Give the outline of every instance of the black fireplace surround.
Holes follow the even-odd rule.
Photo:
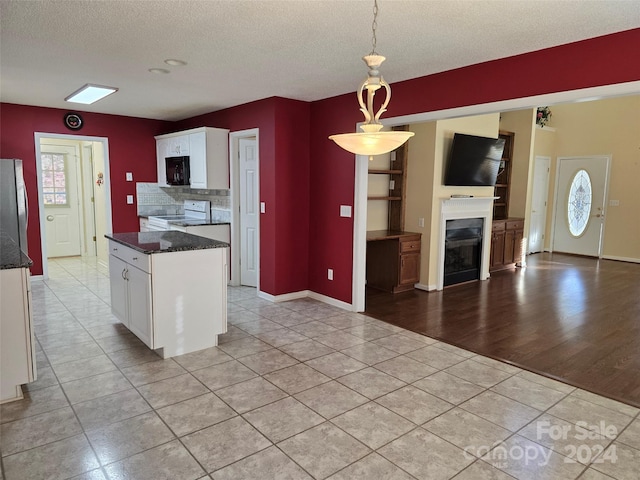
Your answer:
[[[482,244],[482,238],[484,219],[480,218],[471,218],[467,219],[455,219],[446,221],[444,274],[444,286],[447,286],[479,279],[480,275]]]

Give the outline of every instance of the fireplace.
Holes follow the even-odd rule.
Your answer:
[[[484,220],[480,218],[471,218],[446,220],[444,270],[444,286],[452,285],[469,281],[480,279],[480,271]]]
[[[437,272],[435,290],[442,290],[445,285],[451,285],[468,279],[458,280],[454,279],[445,284],[445,261],[451,265],[466,265],[462,267],[455,267],[461,271],[472,270],[465,268],[469,262],[450,255],[450,259],[446,261],[446,245],[447,241],[453,246],[452,241],[456,241],[463,252],[473,252],[470,256],[476,263],[477,270],[469,280],[475,279],[484,280],[489,279],[489,269],[491,229],[491,223],[494,197],[460,197],[453,196],[449,198],[442,198],[440,205],[440,223],[438,243],[438,259],[436,264]],[[480,234],[480,239],[461,239],[458,235],[469,230],[474,230]],[[467,223],[460,224],[456,223],[449,224],[449,221],[457,221],[459,220],[470,221],[477,226],[469,227]],[[454,226],[453,230],[463,230],[456,233],[451,232],[447,239],[447,230],[449,226]],[[461,229],[455,228],[460,225],[464,225]]]

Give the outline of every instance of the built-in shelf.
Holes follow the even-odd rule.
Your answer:
[[[386,174],[391,175],[396,174],[400,175],[403,173],[402,170],[393,170],[375,169],[372,169],[368,170],[369,175],[370,174]]]

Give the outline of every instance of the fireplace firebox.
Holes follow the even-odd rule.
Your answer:
[[[484,222],[484,218],[466,218],[460,219],[446,220],[444,271],[444,286],[447,286],[480,279],[480,273]]]

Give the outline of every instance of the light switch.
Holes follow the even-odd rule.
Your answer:
[[[130,181],[129,182],[133,181],[133,176],[132,172],[126,172],[126,181]]]
[[[134,202],[134,196],[132,195],[127,195],[126,200],[127,200],[127,204],[133,204]]]
[[[341,205],[340,208],[340,216],[343,217],[351,217],[352,207],[348,205]]]
[[[618,206],[620,205],[620,201],[618,200],[609,200],[609,206]]]
[[[260,213],[265,213],[266,211],[266,206],[265,202],[260,202]]]
[[[424,218],[422,217],[421,216],[418,220],[418,227],[423,228],[424,226]]]

